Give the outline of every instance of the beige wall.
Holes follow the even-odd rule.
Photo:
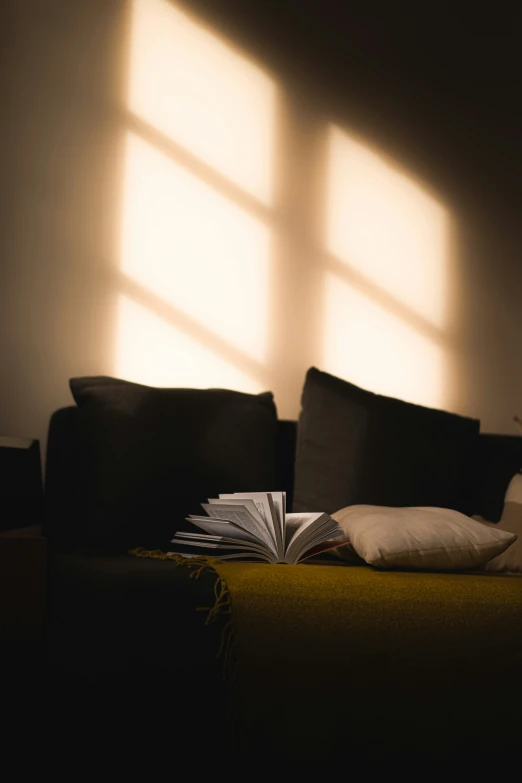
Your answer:
[[[266,164],[275,176],[268,196],[256,191],[230,157],[225,161],[202,139],[199,147],[171,134],[173,124],[159,128],[129,108],[129,70],[132,6],[123,0],[14,0],[4,6],[1,83],[3,104],[0,161],[2,176],[0,314],[0,434],[45,438],[50,412],[71,401],[67,379],[77,375],[121,373],[138,380],[187,385],[232,385],[249,390],[272,388],[281,417],[296,417],[304,373],[311,364],[382,391],[480,418],[485,431],[516,433],[511,416],[522,413],[520,232],[499,186],[480,192],[443,157],[422,130],[396,109],[390,120],[365,110],[364,84],[350,97],[307,76],[306,65],[291,68],[291,57],[264,43],[253,53],[248,35],[226,23],[226,14],[206,18],[202,57],[209,57],[217,40],[218,64],[233,79],[244,66],[247,89],[267,92],[252,104],[254,113],[270,106],[272,139]],[[383,202],[387,221],[426,220],[426,232],[410,243],[408,234],[382,236],[383,267],[372,230],[359,237],[359,245],[329,240],[331,193],[337,193],[341,211],[338,221],[359,230],[375,194],[390,192]],[[150,209],[150,223],[140,224],[141,188],[149,170],[128,167],[148,165],[146,154],[129,152],[129,134],[166,161],[165,197]],[[342,167],[327,165],[330,127],[335,126],[353,154],[362,151],[357,183],[349,176],[329,192],[328,182]],[[184,254],[178,237],[190,238],[185,220],[200,187],[210,218],[194,217],[194,244]],[[124,244],[137,230],[157,232],[145,242],[142,258],[126,261]],[[182,196],[183,226],[157,216],[174,191]],[[215,251],[226,272],[226,287],[216,285],[212,260],[194,256],[194,247]],[[375,177],[365,214],[349,215],[350,203],[359,204],[368,172]],[[158,269],[158,258],[172,242],[172,267]],[[218,93],[212,115],[219,137],[222,101]],[[203,91],[204,106],[197,132],[204,130],[209,107]],[[221,225],[231,232],[230,244],[217,242]],[[192,201],[179,190],[185,176]],[[186,23],[196,31],[198,15]]]

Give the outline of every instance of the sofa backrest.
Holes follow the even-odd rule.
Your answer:
[[[80,510],[87,500],[89,489],[88,467],[78,419],[78,410],[76,406],[69,406],[55,411],[50,420],[47,445],[45,479],[45,508],[44,531],[55,543],[66,547],[76,519],[81,517]],[[477,474],[474,483],[476,513],[493,522],[498,521],[502,512],[504,495],[512,476],[522,469],[522,437],[484,433],[479,435],[479,447],[477,457]],[[297,421],[279,420],[278,425],[278,486],[274,488],[286,490],[288,509],[292,507],[297,431]]]
[[[44,531],[47,536],[66,547],[69,539],[74,537],[69,535],[75,524],[75,519],[80,517],[81,508],[86,505],[90,484],[89,467],[80,426],[77,406],[73,405],[59,409],[53,413],[50,420],[47,443],[45,479],[45,502]],[[279,420],[277,439],[277,485],[273,489],[286,491],[288,508],[292,508],[292,499],[294,475],[294,465],[297,430],[297,422],[290,420]]]

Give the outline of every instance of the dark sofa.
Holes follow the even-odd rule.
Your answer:
[[[241,715],[237,715],[217,652],[225,621],[205,625],[197,609],[213,605],[217,576],[208,570],[197,577],[167,560],[133,557],[125,551],[104,550],[81,547],[81,531],[72,537],[63,532],[77,525],[80,507],[88,502],[89,482],[78,406],[71,406],[55,411],[50,421],[46,463],[46,507],[44,531],[48,544],[48,594],[45,628],[45,678],[46,698],[59,718],[46,728],[48,742],[62,748],[84,747],[86,732],[89,737],[89,752],[94,757],[109,751],[122,759],[132,748],[138,754],[160,755],[168,768],[168,759],[188,754],[194,765],[213,767],[222,754],[250,763],[258,742],[241,736]],[[500,518],[506,486],[522,464],[522,438],[480,433],[475,454],[472,511],[494,522]],[[290,510],[293,498],[297,421],[277,421],[277,489],[285,489]],[[483,759],[484,739],[476,736],[476,747],[468,734],[465,741],[450,749],[460,759]],[[305,688],[321,688],[328,683],[322,706],[329,712],[338,699],[331,685],[332,672],[322,673],[318,684],[307,683]],[[493,758],[503,754],[514,738],[514,715],[500,712],[499,725],[509,724],[505,743],[496,744]],[[379,757],[371,735],[365,747],[352,743],[359,753],[373,754],[373,764],[391,762],[390,746]],[[336,744],[328,749],[327,758],[347,759],[351,750],[349,734],[344,748]],[[405,758],[404,733],[393,738],[397,759]],[[295,768],[301,758],[290,752],[287,758],[276,758],[278,764],[287,761]],[[520,698],[520,677],[511,683],[513,699]],[[271,758],[266,743],[256,764]],[[469,668],[480,672],[480,650]],[[455,703],[473,690],[468,682],[468,691],[455,692]],[[464,620],[477,606],[461,606]],[[440,760],[448,759],[448,749],[440,743]],[[366,660],[373,653],[363,647],[357,654]],[[412,759],[415,754],[415,739],[406,748]],[[502,640],[499,640],[498,663],[502,665]],[[396,601],[390,611],[409,612],[408,606],[396,609]],[[318,762],[317,754],[311,753],[309,763]],[[392,723],[396,704],[389,705]],[[452,704],[447,704],[447,716],[452,714]],[[484,700],[485,709],[491,710],[490,701]],[[281,707],[274,703],[274,716]],[[490,713],[483,725],[490,726]]]
[[[104,760],[107,752],[121,763],[131,748],[145,752],[151,745],[157,752],[195,754],[200,766],[214,766],[211,760],[233,746],[228,690],[217,654],[224,620],[206,626],[197,607],[213,605],[216,575],[206,571],[193,580],[191,572],[173,567],[172,562],[132,557],[124,550],[83,547],[79,520],[90,490],[89,463],[77,405],[57,410],[50,419],[46,459],[44,535],[48,546],[47,569],[47,602],[44,645],[45,673],[44,703],[53,705],[53,725],[48,728],[43,720],[48,743],[83,751],[83,736],[88,732],[90,753]],[[279,420],[276,433],[277,471],[276,487],[286,488],[289,507],[292,501],[296,422]],[[179,513],[170,523],[172,533],[185,522]],[[200,742],[204,743],[204,756],[200,756]]]

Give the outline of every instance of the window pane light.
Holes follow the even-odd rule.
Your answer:
[[[226,361],[178,328],[139,304],[129,297],[123,294],[118,297],[117,310],[117,338],[114,370],[116,377],[153,386],[197,388],[228,388],[250,393],[258,393],[265,390],[261,382],[233,364]]]
[[[271,233],[265,224],[253,217],[136,135],[129,133],[127,137],[120,268],[125,275],[257,362],[266,359],[267,343],[269,290],[271,270]]]
[[[269,205],[272,199],[273,177],[273,146],[276,88],[273,80],[256,65],[214,33],[166,0],[133,0],[128,104],[132,112],[264,204]]]
[[[401,319],[333,273],[327,273],[324,282],[324,296],[326,317],[323,334],[323,358],[322,369],[373,392],[436,408],[443,408],[445,403],[445,354],[441,347],[411,327]]]
[[[323,288],[324,315],[322,351],[324,369],[372,391],[433,407],[444,407],[448,400],[448,374],[451,357],[446,334],[450,235],[449,213],[427,191],[390,161],[332,124],[328,132],[326,228],[325,240],[330,261],[326,261]]]
[[[436,327],[443,328],[446,320],[446,299],[449,256],[449,223],[447,211],[429,194],[396,166],[337,127],[331,125],[328,138],[327,233],[328,250],[351,269],[356,271],[383,291]]]

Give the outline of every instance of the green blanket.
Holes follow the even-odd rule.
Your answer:
[[[240,719],[238,727],[247,754],[262,746],[274,760],[290,762],[341,759],[356,752],[387,757],[406,754],[445,756],[502,752],[520,744],[522,696],[522,578],[440,573],[384,572],[363,566],[281,565],[218,563],[215,567],[230,591],[237,659],[236,694]]]
[[[220,605],[230,611],[235,667],[230,680],[238,754],[250,759],[260,755],[270,763],[306,764],[358,757],[389,762],[392,757],[453,758],[498,758],[520,743],[522,694],[522,578],[472,573],[381,572],[368,566],[275,565],[207,561],[220,577]]]

